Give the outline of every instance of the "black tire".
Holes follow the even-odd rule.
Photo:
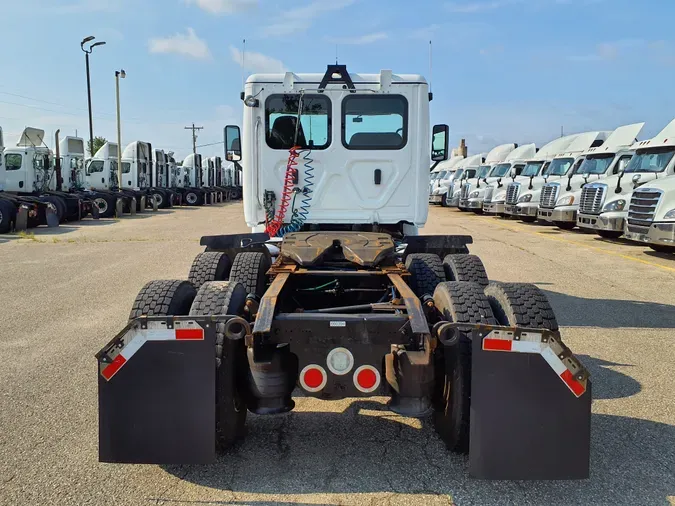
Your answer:
[[[424,294],[432,295],[438,284],[447,280],[446,279],[444,267],[438,255],[425,253],[415,253],[407,256],[405,263],[405,267],[410,273],[409,284],[414,293],[421,298]]]
[[[542,328],[555,331],[559,328],[555,315],[545,294],[535,285],[523,283],[500,283],[492,282],[484,290],[497,320],[500,325],[515,326],[534,328]]]
[[[154,191],[151,195],[155,200],[157,203],[157,207],[160,208],[165,208],[166,206],[166,199],[164,194],[163,193],[158,191]],[[148,207],[152,208],[152,202],[150,202],[150,206]]]
[[[467,254],[450,254],[445,257],[443,261],[446,277],[450,281],[455,281],[472,282],[484,287],[489,283],[487,274],[484,265],[478,256]]]
[[[165,316],[169,315],[182,316],[188,315],[193,301],[196,295],[196,291],[193,285],[189,281],[181,280],[156,280],[148,283],[142,288],[135,300],[129,318],[132,319],[145,315],[150,316]]]
[[[114,198],[109,198],[103,195],[98,195],[92,198],[92,205],[94,205],[98,208],[99,212],[99,217],[104,218],[108,218],[113,217],[116,211],[115,207],[116,199]]]
[[[266,274],[270,267],[270,262],[268,257],[262,252],[240,252],[235,257],[230,273],[229,280],[241,283],[245,288],[249,294],[254,294],[261,297],[265,292],[267,281],[267,276]]]
[[[0,234],[5,234],[10,232],[12,228],[12,223],[15,221],[16,211],[14,204],[8,201],[0,199]]]
[[[184,201],[185,205],[192,206],[196,206],[203,205],[203,197],[195,191],[187,191],[184,196]]]
[[[189,273],[188,280],[198,289],[205,283],[211,281],[223,281],[228,279],[231,267],[231,262],[227,254],[220,252],[204,252],[197,255],[194,260]]]
[[[56,208],[56,212],[59,223],[65,222],[67,218],[67,211],[63,202],[60,202],[60,199],[54,196],[50,195],[48,196],[44,196],[40,197],[40,200],[45,203],[51,203]]]
[[[598,230],[597,232],[602,238],[609,239],[616,239],[620,238],[623,234],[623,232],[619,231]]]
[[[216,361],[216,438],[217,448],[222,451],[230,447],[244,435],[247,411],[242,392],[241,379],[246,372],[243,368],[247,361],[243,339],[238,340],[234,346],[225,346],[225,336],[223,332],[222,324],[217,324],[215,355]],[[247,294],[241,283],[226,281],[217,281],[204,283],[198,292],[190,310],[190,315],[199,316],[221,315],[223,314],[242,315]]]
[[[572,230],[576,227],[576,223],[574,222],[563,222],[555,221],[557,222],[553,222],[555,226],[562,230]]]
[[[446,352],[443,346],[439,346],[434,353],[434,359],[436,374],[433,421],[435,429],[450,451],[465,454],[469,449],[471,392],[472,344],[470,339],[462,336],[453,350]],[[437,308],[444,316],[445,320],[459,323],[496,325],[489,301],[483,292],[482,287],[474,283],[450,281],[438,284],[434,293],[434,300]]]
[[[650,248],[654,251],[660,253],[675,253],[675,247],[666,245],[649,245]]]

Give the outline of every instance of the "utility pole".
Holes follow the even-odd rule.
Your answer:
[[[192,132],[193,154],[197,155],[196,141],[197,143],[197,136],[196,132],[203,129],[204,127],[199,126],[199,127],[195,126],[194,122],[191,126],[183,127],[187,130],[192,130]]]

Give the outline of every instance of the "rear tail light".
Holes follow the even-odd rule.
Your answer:
[[[309,392],[317,392],[321,390],[325,387],[327,380],[327,374],[324,368],[315,364],[311,364],[304,367],[300,373],[299,380],[302,387]]]
[[[364,393],[370,393],[374,391],[379,387],[381,379],[379,371],[375,368],[368,365],[364,365],[355,370],[353,377],[355,387],[360,391]]]

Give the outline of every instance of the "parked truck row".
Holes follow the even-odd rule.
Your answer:
[[[85,155],[85,143],[82,138],[55,134],[55,152],[46,144],[44,130],[28,127],[23,132],[14,146],[6,146],[0,128],[0,234],[41,226],[55,227],[62,223],[79,221],[85,218],[99,219],[138,213],[148,209],[208,205],[241,198],[241,168],[237,163],[224,166],[221,156],[204,158],[199,154],[189,154],[183,162],[177,162],[173,153],[154,148],[150,142],[134,141],[121,150],[117,143],[107,142],[88,159]]]
[[[532,144],[520,146],[513,144],[499,145],[489,152],[461,158],[452,158],[432,168],[429,202],[476,213],[554,226],[567,230],[578,228],[583,231],[590,231],[608,239],[624,238],[645,244],[657,252],[675,253],[675,119],[652,139],[638,140],[645,123],[626,124],[612,131],[592,131],[560,137],[538,149]]]

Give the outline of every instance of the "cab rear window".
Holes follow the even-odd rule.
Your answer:
[[[325,149],[331,144],[331,103],[329,98],[323,95],[313,94],[296,94],[275,94],[268,97],[265,104],[266,141],[268,146],[273,149],[288,150],[296,145],[303,149]]]
[[[381,95],[377,96],[361,95],[345,97],[342,103],[342,143],[347,149],[358,150],[396,150],[401,149],[407,144],[408,118],[408,102],[406,98],[400,95]]]

